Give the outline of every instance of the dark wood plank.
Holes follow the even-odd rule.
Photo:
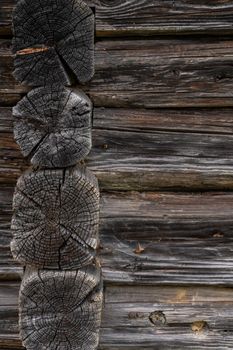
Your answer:
[[[103,0],[90,0],[86,1],[90,6],[95,7],[96,23],[96,33],[98,37],[110,36],[135,35],[180,34],[214,34],[218,35],[222,33],[229,34],[233,33],[232,23],[233,5],[231,0],[226,0],[220,1],[216,0],[209,2],[205,1],[183,0],[172,1],[168,0],[140,0],[136,2],[132,0],[119,0],[107,2]],[[0,35],[11,35],[11,18],[12,10],[17,0],[1,0],[0,13]]]
[[[16,1],[18,0],[1,0],[0,7],[0,35],[11,35],[12,33],[12,15],[13,9],[16,4]]]
[[[149,286],[145,288],[139,285],[133,286],[117,285],[119,286],[105,286],[105,304],[101,329],[101,341],[99,349],[103,350],[110,348],[115,350],[142,349],[195,349],[199,350],[206,349],[230,349],[233,338],[232,331],[233,304],[232,297],[233,290],[229,288],[195,287],[157,287]],[[18,283],[0,283],[0,298],[2,302],[0,308],[0,347],[8,345],[10,349],[21,349],[21,343],[19,339],[17,322],[18,300]],[[151,322],[152,316],[158,315],[156,324]]]
[[[95,106],[106,107],[145,107],[150,108],[163,107],[222,107],[233,106],[232,92],[233,84],[232,80],[233,48],[233,39],[214,38],[178,39],[143,40],[119,41],[104,41],[96,44],[96,73],[92,81],[83,87],[93,101]],[[3,45],[0,56],[1,73],[0,92],[2,98],[7,97],[4,105],[15,102],[15,94],[20,100],[21,94],[26,93],[27,88],[16,83],[12,77],[13,59],[10,49],[5,47],[10,43],[3,41],[1,45]]]
[[[204,190],[233,190],[233,112],[232,108],[216,109],[155,109],[151,110],[95,108],[93,121],[94,125],[93,134],[93,148],[86,161],[87,164],[97,176],[102,190],[128,190],[149,191],[161,189]],[[12,134],[13,129],[11,112],[11,108],[0,108],[0,138],[2,146],[0,152],[0,183],[14,183],[20,175],[22,170],[27,168],[29,164],[22,156]]]
[[[233,223],[232,219],[233,193],[205,193],[201,194],[161,193],[126,193],[103,194],[100,211],[101,215],[100,230],[100,248],[99,253],[105,282],[109,284],[117,284],[122,283],[134,285],[138,283],[148,285],[175,284],[185,285],[189,284],[198,285],[216,285],[233,286],[233,265],[232,252],[233,242],[232,235]],[[1,251],[0,280],[19,278],[22,274],[22,268],[14,262],[9,249],[9,244],[12,237],[9,228],[11,217],[11,205],[13,188],[2,188],[0,197],[1,237],[0,243]]]

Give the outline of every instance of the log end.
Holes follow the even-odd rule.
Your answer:
[[[43,0],[37,1],[19,0],[13,13],[13,52],[15,55],[15,66],[14,75],[17,80],[23,84],[31,86],[44,86],[55,82],[65,85],[71,85],[75,78],[82,83],[89,81],[94,76],[94,35],[95,21],[94,14],[90,7],[81,0]]]
[[[43,88],[38,88],[31,91],[13,108],[14,126],[14,136],[16,141],[20,147],[24,156],[30,159],[32,164],[37,166],[51,168],[58,168],[71,166],[75,164],[86,157],[90,151],[92,146],[92,137],[91,133],[92,121],[92,103],[85,94],[78,91],[72,91],[57,84]]]
[[[70,269],[79,268],[92,262],[96,255],[96,249],[98,245],[99,205],[99,192],[97,180],[93,174],[84,168],[76,167],[65,170],[46,170],[27,172],[20,177],[17,183],[13,201],[13,208],[14,212],[11,226],[13,237],[11,244],[12,253],[15,259],[24,265],[28,264],[44,268],[59,269]]]
[[[101,317],[103,297],[103,292],[100,271],[95,265],[74,271],[59,271],[39,270],[32,268],[27,268],[21,285],[19,301],[20,315],[20,329],[23,345],[29,350],[42,350],[46,349],[53,350],[59,349],[70,350],[74,350],[80,348],[83,350],[97,349],[99,338],[99,330],[101,322]]]

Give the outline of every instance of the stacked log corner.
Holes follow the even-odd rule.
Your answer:
[[[55,349],[68,350],[94,350],[98,347],[103,295],[101,272],[96,252],[98,247],[99,205],[99,193],[98,182],[95,176],[81,164],[91,150],[92,104],[88,97],[80,90],[67,87],[76,82],[84,83],[91,79],[94,72],[94,16],[92,11],[82,0],[19,0],[13,14],[13,51],[15,55],[15,79],[34,88],[13,108],[14,126],[14,136],[24,156],[31,161],[32,166],[17,181],[13,202],[12,234],[11,250],[15,259],[26,267],[19,295],[20,332],[23,344],[29,350]]]

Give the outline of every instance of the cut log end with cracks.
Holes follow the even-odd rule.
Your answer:
[[[44,86],[48,84],[56,82],[65,85],[71,85],[74,79],[82,83],[89,81],[92,77],[94,73],[94,15],[90,7],[81,0],[42,0],[38,1],[24,0],[19,0],[13,13],[13,52],[15,55],[14,67],[15,65],[14,75],[17,80],[22,83],[31,86]]]
[[[44,268],[57,269],[74,269],[82,267],[91,263],[95,260],[96,254],[96,249],[99,243],[98,237],[99,215],[99,192],[97,180],[91,172],[84,168],[79,167],[75,167],[64,170],[51,170],[29,171],[23,174],[18,180],[13,201],[13,208],[14,212],[11,225],[13,236],[11,247],[12,253],[15,259],[23,264],[28,264]]]
[[[71,166],[82,160],[87,156],[91,149],[92,145],[91,129],[92,125],[92,104],[88,97],[83,93],[79,91],[73,91],[56,84],[51,86],[42,88],[37,88],[29,92],[13,109],[14,125],[14,136],[24,156],[30,159],[32,164],[37,166],[51,168],[58,168]]]
[[[101,312],[102,308],[103,294],[100,270],[96,266],[92,265],[79,270],[67,271],[60,271],[38,270],[34,268],[27,268],[21,285],[19,301],[20,317],[20,329],[23,345],[29,350],[42,350],[46,349],[53,350],[61,349],[68,350],[73,350],[80,349],[84,350],[97,349],[99,338],[99,331],[101,320]]]

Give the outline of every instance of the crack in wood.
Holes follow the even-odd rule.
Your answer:
[[[44,86],[56,82],[65,85],[71,85],[72,81],[72,77],[82,83],[86,82],[91,79],[94,73],[94,15],[92,11],[85,3],[80,0],[65,2],[61,0],[55,2],[50,0],[50,7],[47,1],[43,0],[34,3],[28,3],[27,0],[19,0],[13,14],[14,31],[13,46],[13,51],[16,55],[14,60],[15,64],[14,76],[20,82],[32,86]]]
[[[77,348],[84,350],[94,350],[98,347],[103,297],[103,288],[99,262],[96,258],[98,242],[99,208],[99,194],[98,181],[92,173],[82,166],[74,166],[89,153],[92,145],[91,134],[93,109],[91,101],[83,92],[67,90],[64,86],[69,85],[76,79],[82,83],[90,80],[94,72],[94,13],[83,0],[41,0],[34,2],[26,0],[19,0],[13,13],[13,27],[14,31],[13,46],[15,70],[13,74],[18,81],[36,87],[14,107],[14,136],[21,149],[24,156],[31,160],[33,168],[24,173],[18,180],[13,201],[13,214],[11,226],[13,237],[11,244],[11,251],[16,261],[26,266],[19,296],[19,319],[20,333],[24,346],[31,350],[73,350]]]

